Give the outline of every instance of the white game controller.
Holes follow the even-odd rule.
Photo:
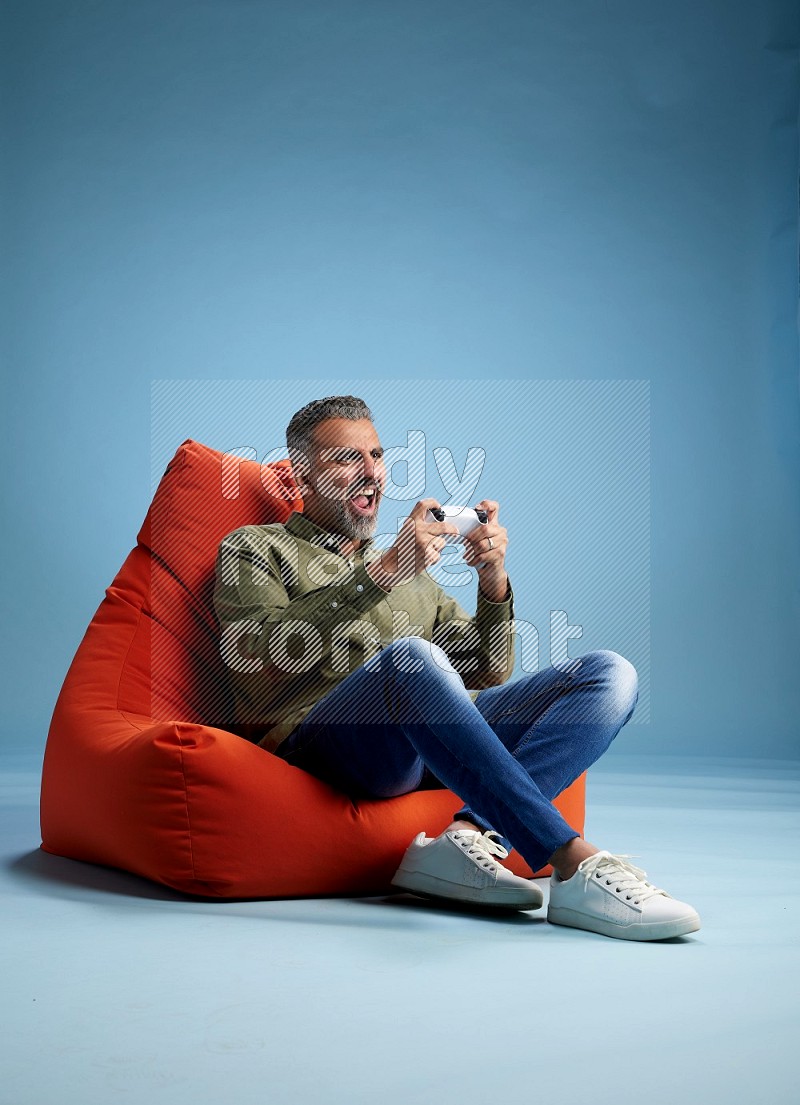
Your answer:
[[[459,535],[451,534],[446,536],[447,543],[457,543],[479,525],[487,523],[488,518],[486,512],[481,509],[475,510],[471,508],[454,505],[432,508],[427,511],[425,521],[447,522],[458,527]]]

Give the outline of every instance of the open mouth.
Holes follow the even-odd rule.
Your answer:
[[[359,515],[370,516],[374,514],[377,507],[378,495],[375,488],[369,488],[363,490],[349,500]]]

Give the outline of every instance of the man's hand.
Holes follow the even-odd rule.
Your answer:
[[[486,598],[494,602],[502,602],[506,597],[508,586],[508,576],[505,570],[504,564],[508,542],[507,530],[498,523],[499,503],[491,500],[484,500],[476,505],[475,509],[483,509],[487,515],[487,522],[475,528],[462,539],[465,546],[465,558],[468,564],[479,569],[479,588]]]
[[[439,507],[440,503],[435,498],[427,498],[417,502],[402,526],[395,543],[378,558],[368,564],[365,569],[384,590],[390,590],[396,585],[409,582],[430,565],[438,562],[448,535],[459,534],[458,528],[451,523],[425,520],[426,512],[433,507]]]

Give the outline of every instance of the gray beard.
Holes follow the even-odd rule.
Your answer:
[[[373,536],[377,523],[377,513],[373,518],[363,517],[355,517],[349,513],[345,504],[345,500],[331,500],[334,517],[334,532],[353,541],[365,541]]]

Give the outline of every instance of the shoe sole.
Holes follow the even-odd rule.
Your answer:
[[[685,935],[699,930],[701,926],[699,916],[693,914],[680,918],[658,922],[640,923],[624,926],[592,917],[570,909],[548,907],[547,919],[550,923],[577,928],[614,938],[638,941],[659,940]]]
[[[533,910],[542,907],[544,899],[542,893],[537,886],[532,893],[528,892],[524,894],[512,888],[507,891],[495,889],[492,893],[494,897],[487,897],[487,891],[447,882],[422,872],[406,873],[398,872],[391,881],[392,886],[427,898],[500,909]]]

